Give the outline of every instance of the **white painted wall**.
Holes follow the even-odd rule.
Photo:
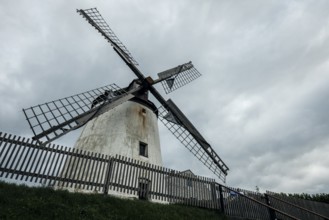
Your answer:
[[[98,116],[87,123],[75,145],[75,148],[104,154],[115,155],[117,154],[157,165],[162,166],[162,162],[157,117],[155,113],[152,110],[145,106],[136,102],[128,101]],[[140,156],[139,153],[139,143],[140,141],[148,144],[148,157]]]

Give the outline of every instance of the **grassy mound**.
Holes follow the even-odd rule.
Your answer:
[[[54,190],[50,188],[29,187],[22,185],[11,184],[0,182],[0,219],[71,219],[147,219],[222,219],[227,219],[217,212],[209,210],[202,209],[178,205],[167,205],[157,204],[145,201],[120,199],[115,197],[93,194],[69,193],[68,191]]]

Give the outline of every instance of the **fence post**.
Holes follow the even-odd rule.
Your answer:
[[[224,202],[223,194],[222,185],[218,184],[220,196],[220,200],[221,212],[224,214],[225,213]]]
[[[276,214],[274,210],[270,208],[268,208],[269,213],[270,217],[270,220],[274,220],[277,219],[276,216]],[[267,194],[265,192],[264,197],[265,195],[266,204],[269,206],[271,206],[270,200]]]
[[[212,182],[211,185],[211,198],[212,202],[211,206],[214,207],[215,207],[215,209],[219,208],[217,206],[218,203],[217,202],[216,187],[215,182]]]
[[[108,193],[110,180],[111,178],[111,174],[113,165],[113,161],[114,162],[112,157],[109,157],[107,164],[108,164],[107,167],[106,176],[104,184],[104,195],[107,195]]]

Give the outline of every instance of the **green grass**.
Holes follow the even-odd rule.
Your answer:
[[[56,190],[49,188],[37,188],[0,182],[0,219],[22,219],[26,220],[31,219],[104,219],[173,219],[227,219],[217,212],[209,210],[190,207],[179,205],[164,205],[138,200],[129,200],[108,196],[92,194],[70,193],[68,191]]]

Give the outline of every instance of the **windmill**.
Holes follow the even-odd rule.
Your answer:
[[[186,63],[159,73],[156,80],[146,76],[137,68],[138,64],[131,54],[110,28],[96,8],[82,10],[77,10],[111,45],[115,51],[137,77],[125,88],[119,88],[115,83],[82,93],[23,109],[24,114],[34,134],[33,139],[42,145],[46,144],[80,127],[85,126],[83,131],[75,146],[90,150],[100,145],[103,149],[95,149],[105,154],[109,148],[113,152],[132,154],[131,151],[137,150],[148,162],[162,165],[157,123],[158,118],[185,147],[218,177],[224,181],[229,169],[210,145],[171,99],[165,100],[153,85],[161,83],[167,94],[187,84],[201,75],[190,61]],[[149,92],[161,104],[158,108],[148,98]],[[122,138],[126,146],[122,146]],[[147,155],[149,151],[151,155]]]

